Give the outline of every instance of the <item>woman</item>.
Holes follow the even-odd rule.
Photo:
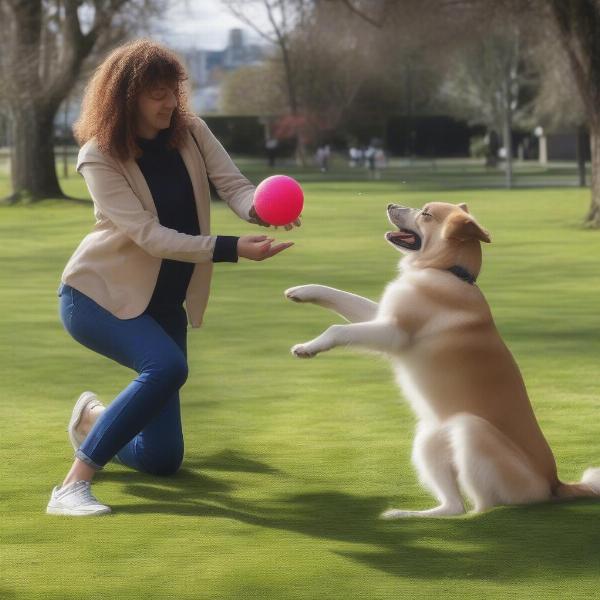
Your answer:
[[[208,297],[213,262],[236,262],[238,257],[264,261],[292,245],[262,236],[211,236],[209,178],[230,208],[245,221],[263,225],[253,207],[254,187],[239,171],[203,121],[189,113],[184,85],[185,69],[173,53],[152,41],[141,40],[117,48],[98,68],[88,86],[74,134],[82,145],[76,168],[84,178],[93,199],[96,221],[93,231],[84,238],[64,269],[59,290],[61,320],[71,337],[92,350],[135,370],[139,375],[105,408],[92,392],[84,392],[75,405],[68,430],[75,452],[75,461],[60,487],[54,487],[47,509],[47,513],[79,516],[111,513],[91,493],[91,479],[110,459],[148,474],[169,475],[177,471],[184,455],[178,391],[187,379],[186,338],[187,323],[199,328]]]

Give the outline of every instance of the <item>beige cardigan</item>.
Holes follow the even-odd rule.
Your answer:
[[[99,151],[93,138],[80,149],[76,170],[83,175],[93,201],[96,222],[91,233],[84,238],[68,262],[62,275],[62,281],[83,293],[120,319],[130,319],[144,313],[153,293],[163,258],[196,263],[184,302],[191,327],[200,327],[209,296],[213,253],[216,237],[210,235],[210,201],[208,175],[225,202],[244,220],[248,220],[253,201],[254,186],[242,175],[204,121],[196,117],[190,126],[198,145],[189,132],[183,145],[179,150],[192,182],[201,235],[196,236],[180,233],[159,224],[156,207],[145,179],[135,160],[119,161]]]

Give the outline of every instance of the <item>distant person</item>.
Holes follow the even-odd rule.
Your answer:
[[[269,167],[274,167],[276,163],[276,157],[279,143],[277,139],[270,137],[265,141],[265,146],[268,162]]]
[[[387,163],[387,159],[384,150],[381,148],[376,148],[374,155],[374,172],[376,180],[381,178],[381,171],[386,167]]]
[[[363,158],[363,154],[361,149],[355,146],[351,146],[349,149],[349,165],[351,168],[355,168],[361,165]]]
[[[327,172],[329,167],[330,149],[329,145],[318,146],[315,157],[317,164],[321,172]]]
[[[365,166],[367,167],[370,179],[375,179],[376,162],[375,158],[376,154],[376,148],[372,144],[367,147],[364,154],[365,162]]]
[[[239,257],[254,260],[270,258],[289,247],[290,243],[273,244],[267,236],[226,236],[210,234],[209,176],[222,198],[242,220],[262,225],[253,206],[254,186],[242,175],[205,123],[190,111],[184,85],[187,75],[177,56],[162,46],[146,39],[120,46],[103,61],[88,84],[75,131],[78,142],[82,144],[76,167],[83,177],[92,197],[96,222],[91,233],[84,238],[64,268],[58,293],[61,319],[66,330],[78,343],[136,372],[133,379],[106,408],[93,392],[83,392],[75,404],[68,429],[76,458],[61,485],[54,488],[46,510],[50,514],[81,516],[106,514],[112,511],[91,494],[91,480],[111,459],[136,471],[158,476],[172,475],[180,468],[184,453],[179,392],[188,377],[186,341],[188,323],[199,328],[207,302],[213,263],[237,262]]]

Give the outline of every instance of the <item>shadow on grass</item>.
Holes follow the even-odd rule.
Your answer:
[[[429,521],[419,519],[410,522],[396,521],[390,524],[381,541],[382,548],[369,552],[346,551],[339,554],[395,576],[429,579],[466,579],[498,582],[525,581],[529,579],[587,576],[598,571],[600,565],[598,504],[591,501],[580,501],[569,505],[541,505],[498,508],[486,514]],[[404,533],[408,526],[414,537],[409,547],[401,547],[394,539],[395,534]]]
[[[240,500],[232,496],[235,485],[185,467],[171,478],[158,478],[136,473],[137,483],[131,484],[131,471],[103,472],[101,478],[124,482],[126,492],[145,501],[140,503],[113,506],[116,514],[169,514],[181,516],[226,518],[263,528],[299,533],[316,539],[353,544],[361,548],[343,550],[331,549],[336,554],[396,577],[419,579],[468,579],[501,582],[546,577],[589,575],[600,568],[600,532],[599,505],[591,500],[557,505],[546,504],[518,507],[502,507],[483,515],[441,519],[419,519],[383,521],[378,518],[379,513],[390,506],[389,498],[374,496],[368,497],[330,491],[267,498],[257,502]],[[266,464],[227,450],[196,462],[194,467],[219,471],[242,472],[281,477],[282,473]]]
[[[281,473],[278,469],[272,467],[264,463],[245,457],[234,451],[226,450],[201,460],[189,460],[185,462],[186,468],[199,469],[207,469],[234,472],[261,473]]]

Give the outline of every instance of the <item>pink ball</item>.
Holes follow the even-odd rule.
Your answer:
[[[264,221],[272,225],[286,225],[292,223],[301,213],[303,206],[303,192],[297,181],[290,177],[283,175],[274,175],[263,180],[257,187],[254,196],[254,206],[259,217]]]

